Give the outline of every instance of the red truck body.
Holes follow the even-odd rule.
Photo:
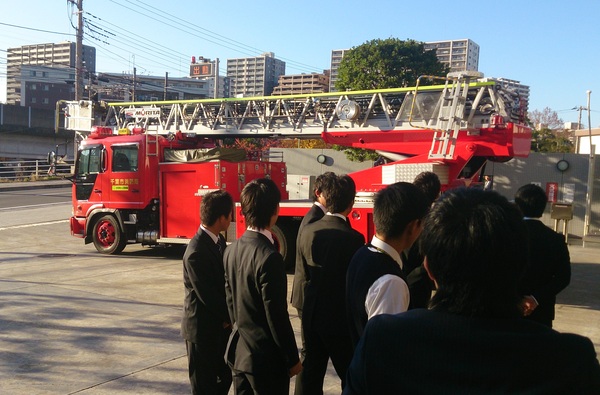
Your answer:
[[[175,162],[169,159],[173,153],[220,151],[211,143],[199,138],[184,138],[170,140],[165,137],[138,132],[124,135],[112,135],[112,129],[98,128],[80,146],[77,165],[73,181],[73,215],[70,220],[72,235],[84,238],[87,243],[93,242],[98,251],[105,253],[118,253],[129,243],[140,243],[148,245],[187,243],[195,234],[200,224],[199,209],[202,196],[207,192],[224,189],[230,192],[235,201],[239,200],[240,193],[245,184],[254,179],[266,177],[273,179],[279,187],[283,197],[287,199],[286,182],[286,168],[284,162],[237,161],[210,159],[218,155],[209,155],[208,160]]]

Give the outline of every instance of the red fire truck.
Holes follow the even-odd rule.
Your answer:
[[[462,72],[448,75],[440,85],[425,85],[420,83],[436,77],[421,77],[415,87],[406,88],[284,96],[210,99],[181,101],[110,103],[107,111],[95,115],[89,102],[67,102],[65,108],[65,127],[88,135],[79,147],[73,189],[74,214],[71,220],[71,233],[93,243],[102,253],[119,253],[129,242],[147,245],[187,243],[199,226],[198,210],[202,193],[219,188],[228,190],[237,199],[243,185],[254,178],[271,177],[280,187],[284,198],[275,232],[287,264],[293,265],[296,234],[300,220],[310,207],[312,202],[287,200],[285,163],[270,161],[247,161],[219,147],[219,142],[228,137],[321,138],[331,144],[375,150],[389,160],[385,164],[351,174],[357,185],[357,200],[350,217],[353,227],[369,238],[373,235],[371,198],[376,191],[394,182],[411,181],[421,171],[433,171],[441,178],[443,189],[480,184],[486,161],[507,161],[516,156],[528,156],[532,132],[524,124],[526,103],[520,93],[501,80],[483,78],[479,72]],[[239,234],[245,227],[243,217],[236,213],[236,227]]]

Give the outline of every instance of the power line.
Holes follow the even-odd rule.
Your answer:
[[[186,33],[217,45],[251,56],[256,56],[257,52],[262,53],[267,52],[226,37],[203,28],[184,20],[150,5],[139,0],[134,0],[144,6],[144,9],[153,9],[157,11],[162,15],[167,15],[167,18],[159,19],[143,12],[138,9],[134,9],[118,2],[114,0],[110,0],[111,2],[136,13],[173,28],[180,32],[185,29]],[[299,70],[312,71],[319,68],[281,57],[280,60],[284,60],[290,64],[290,66],[297,65],[295,68]],[[189,26],[190,28],[182,29],[182,23]],[[178,24],[176,25],[165,22],[165,19]],[[204,35],[199,35],[196,30],[202,30]],[[193,29],[191,32],[189,29]]]
[[[9,24],[0,22],[0,25],[2,25],[16,28],[28,30],[41,32],[53,34],[66,35],[73,35],[74,37],[74,34],[70,33],[58,32],[40,29],[33,28],[17,25]]]

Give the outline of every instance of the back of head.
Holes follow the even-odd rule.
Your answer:
[[[222,216],[230,217],[233,207],[233,200],[230,194],[226,191],[222,190],[214,191],[207,194],[202,197],[201,205],[200,209],[201,221],[205,226],[211,226]]]
[[[326,206],[327,210],[332,213],[339,213],[343,212],[353,204],[356,193],[356,188],[354,180],[349,175],[343,175],[336,178],[332,184],[328,194],[326,192],[325,198],[327,203]]]
[[[527,235],[525,226],[518,208],[496,192],[472,188],[453,190],[445,194],[434,206],[426,218],[423,231],[419,239],[422,254],[425,255],[430,272],[436,280],[438,288],[430,304],[435,309],[441,309],[454,313],[471,316],[506,317],[518,315],[517,305],[518,299],[517,284],[527,260]]]
[[[377,192],[374,201],[374,210],[373,217],[375,228],[377,233],[386,237],[394,238],[401,235],[409,223],[414,220],[420,220],[425,216],[430,205],[420,189],[411,183],[399,182],[387,186],[387,187]]]
[[[430,203],[430,205],[438,198],[441,190],[441,183],[437,174],[428,171],[419,173],[414,179],[413,184],[423,192]]]
[[[330,192],[334,186],[337,179],[337,175],[332,172],[327,172],[318,176],[315,181],[313,197],[313,201],[316,201],[317,199],[316,193],[322,193],[326,200]]]
[[[544,190],[540,187],[534,184],[527,184],[520,187],[515,195],[515,202],[525,217],[538,218],[542,216],[547,203],[547,196]]]
[[[260,229],[265,229],[270,225],[270,221],[273,215],[277,213],[278,208],[281,198],[281,194],[275,183],[270,179],[263,178],[254,180],[248,183],[243,189],[240,196],[240,202],[242,214],[245,218],[247,226]]]

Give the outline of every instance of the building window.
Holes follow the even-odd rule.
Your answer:
[[[48,98],[44,98],[42,101],[43,104],[49,104],[49,100]]]
[[[34,104],[37,103],[36,97],[33,97],[30,99],[30,103]]]
[[[36,71],[30,71],[30,76],[36,77],[35,76],[37,75]]]
[[[37,85],[36,84],[32,84],[31,86],[31,90],[37,90]]]
[[[49,91],[49,85],[45,84],[44,86],[43,84],[43,90],[45,91]]]

